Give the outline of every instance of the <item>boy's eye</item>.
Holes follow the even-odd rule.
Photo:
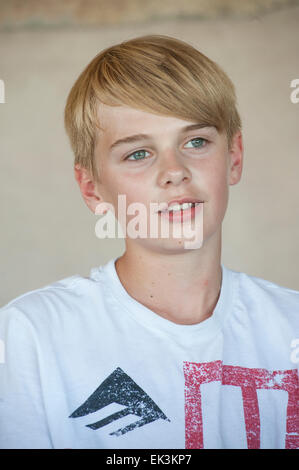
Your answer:
[[[187,142],[188,145],[190,142],[196,144],[192,147],[187,147],[190,148],[200,148],[204,147],[207,142],[207,140],[203,138],[197,137],[196,137]]]
[[[125,160],[133,161],[142,160],[144,159],[144,153],[150,153],[143,150],[139,150],[131,154],[127,157],[126,156]],[[130,158],[133,157],[132,159]]]

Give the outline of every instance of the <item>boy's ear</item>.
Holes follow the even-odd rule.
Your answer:
[[[243,163],[243,140],[241,131],[238,131],[233,137],[231,145],[229,151],[229,157],[228,180],[230,185],[235,185],[240,181],[242,173]]]
[[[96,209],[99,204],[103,202],[103,199],[98,193],[92,177],[89,172],[86,168],[82,168],[78,163],[74,168],[74,172],[75,178],[78,184],[83,198],[86,204],[90,210],[94,213],[96,213]]]

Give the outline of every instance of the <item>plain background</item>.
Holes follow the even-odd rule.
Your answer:
[[[230,188],[230,200],[223,226],[222,262],[229,268],[262,278],[299,291],[298,263],[299,259],[299,188],[298,181],[299,171],[298,144],[299,132],[299,105],[291,102],[291,81],[299,77],[299,6],[294,6],[253,17],[199,18],[178,18],[104,25],[84,29],[60,28],[1,30],[0,35],[0,79],[4,80],[6,102],[0,105],[1,209],[0,282],[0,306],[21,294],[75,274],[88,275],[91,268],[122,254],[124,250],[124,240],[99,240],[95,234],[95,224],[99,217],[91,213],[83,201],[73,174],[73,156],[63,127],[63,112],[67,95],[76,78],[95,55],[103,49],[124,40],[146,34],[165,34],[187,41],[221,65],[235,83],[242,120],[245,150],[242,182]]]

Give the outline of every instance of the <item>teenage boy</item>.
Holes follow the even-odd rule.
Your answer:
[[[76,275],[20,296],[1,309],[1,338],[5,347],[5,359],[1,365],[0,440],[1,448],[143,448],[147,449],[208,448],[298,448],[298,360],[292,349],[298,337],[299,292],[227,268],[221,262],[221,230],[228,202],[229,186],[238,183],[242,174],[243,152],[241,128],[233,84],[219,66],[188,44],[166,36],[151,35],[133,39],[111,47],[98,54],[81,74],[69,94],[65,110],[65,124],[75,156],[75,176],[86,204],[95,213],[115,212],[116,219],[123,218],[118,202],[121,194],[127,217],[124,228],[134,221],[134,213],[128,209],[138,202],[144,209],[139,225],[148,222],[145,236],[135,237],[127,233],[125,254],[93,270],[88,278]],[[188,222],[202,242],[195,246],[186,248],[186,234],[162,236],[161,226],[167,224],[171,230]],[[149,227],[153,214],[158,222],[158,236],[152,236]]]

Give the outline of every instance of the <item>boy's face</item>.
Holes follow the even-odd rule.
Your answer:
[[[78,168],[74,170],[85,202],[94,213],[99,202],[106,202],[113,205],[117,218],[118,194],[126,195],[126,206],[136,202],[144,204],[148,211],[148,221],[150,203],[168,203],[173,200],[180,200],[187,197],[202,201],[203,217],[203,242],[215,234],[220,232],[228,201],[229,186],[237,183],[241,178],[243,153],[241,132],[235,135],[229,151],[226,134],[221,134],[213,127],[185,130],[185,126],[191,126],[198,123],[157,115],[124,106],[111,107],[100,103],[99,108],[99,122],[103,130],[99,131],[95,152],[95,156],[101,181],[94,186],[86,170]],[[156,249],[182,250],[182,242],[179,238],[138,239],[126,242],[142,244]],[[126,142],[115,144],[119,140],[142,134],[146,135]],[[127,216],[127,222],[137,215]]]

